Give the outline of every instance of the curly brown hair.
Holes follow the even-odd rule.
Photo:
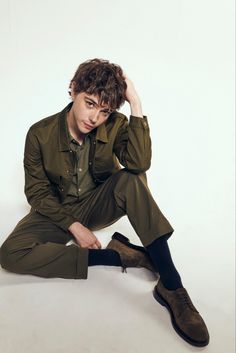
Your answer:
[[[91,94],[98,95],[100,105],[106,104],[113,110],[120,108],[120,106],[124,104],[125,100],[125,93],[127,86],[123,72],[123,71],[119,65],[111,63],[107,60],[95,58],[95,59],[88,60],[80,64],[73,77],[70,82],[69,88],[71,88],[74,82],[73,88],[75,93],[85,92]],[[71,95],[70,90],[69,93]]]

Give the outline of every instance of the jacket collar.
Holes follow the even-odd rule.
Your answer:
[[[59,137],[58,141],[59,145],[59,151],[67,151],[70,149],[69,146],[69,138],[67,122],[66,117],[67,117],[67,113],[71,108],[74,102],[70,102],[59,114]],[[108,142],[108,138],[105,124],[103,123],[97,128],[92,130],[90,134],[89,134],[91,138],[94,138],[103,142],[106,143]]]

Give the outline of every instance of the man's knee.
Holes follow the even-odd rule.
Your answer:
[[[25,267],[27,263],[25,256],[28,253],[33,249],[36,244],[29,240],[26,244],[26,242],[20,244],[16,242],[14,238],[12,240],[11,238],[5,240],[0,249],[0,263],[2,267],[3,268],[9,271],[18,272],[18,271],[22,271],[26,269]]]
[[[10,255],[11,254],[10,249],[9,242],[7,239],[2,245],[0,248],[0,263],[3,269],[8,269],[9,265]]]
[[[126,169],[123,169],[118,172],[119,174],[119,180],[121,180],[125,182],[132,183],[137,182],[135,183],[143,182],[147,183],[147,179],[146,172],[141,173],[137,174],[133,173]]]
[[[114,187],[113,193],[117,203],[122,209],[126,209],[126,203],[128,199],[131,202],[133,202],[133,207],[137,206],[136,202],[141,200],[146,197],[145,194],[149,193],[147,184],[146,173],[135,174],[130,172],[124,169],[120,172],[119,178],[116,183]],[[136,198],[138,194],[138,199]]]

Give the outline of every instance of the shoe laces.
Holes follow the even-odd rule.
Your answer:
[[[128,268],[123,265],[122,266],[122,273],[125,273],[123,272],[127,273],[127,270],[125,269]]]
[[[184,288],[181,288],[176,292],[179,300],[182,305],[182,309],[184,310],[188,308],[189,308],[194,311],[198,313],[199,313],[193,304],[187,292]]]

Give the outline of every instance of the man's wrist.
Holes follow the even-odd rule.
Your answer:
[[[141,102],[139,100],[135,100],[131,102],[130,101],[131,114],[132,116],[139,117],[143,117]]]
[[[78,230],[78,226],[79,228],[81,226],[82,228],[82,224],[80,222],[76,221],[72,223],[68,228],[69,231],[73,231],[73,230],[75,226]]]

